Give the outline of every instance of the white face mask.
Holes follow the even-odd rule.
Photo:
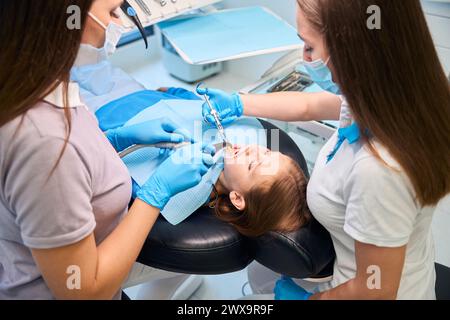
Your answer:
[[[105,29],[105,41],[103,49],[105,52],[106,56],[111,56],[116,50],[117,45],[122,35],[125,31],[124,27],[112,21],[107,26],[99,20],[96,16],[89,12],[89,16],[95,21],[103,28]]]

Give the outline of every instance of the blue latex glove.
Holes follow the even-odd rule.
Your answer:
[[[290,277],[282,276],[280,280],[277,281],[275,287],[274,291],[275,295],[275,300],[308,300],[313,294],[307,291],[296,284]]]
[[[187,131],[178,128],[178,127],[172,120],[165,118],[145,122],[131,126],[125,127],[119,127],[119,128],[106,131],[106,136],[117,151],[120,152],[135,144],[146,144],[169,143],[180,143],[184,141],[193,141],[190,135]]]
[[[137,194],[141,188],[140,187],[134,179],[132,177],[131,181],[132,179],[132,199],[136,199],[137,195]]]
[[[137,197],[148,204],[162,210],[173,196],[199,184],[202,178],[214,163],[213,156],[215,152],[214,146],[197,143],[177,150],[165,161],[161,164],[152,176],[137,193]]]
[[[235,121],[235,120],[243,115],[243,103],[239,95],[240,94],[235,93],[230,95],[220,90],[212,89],[199,88],[197,88],[197,92],[199,95],[203,95],[207,94],[209,97],[212,105],[219,114],[223,125],[227,125]],[[207,103],[204,103],[202,110],[203,116],[207,121],[213,124],[215,123],[209,107]]]

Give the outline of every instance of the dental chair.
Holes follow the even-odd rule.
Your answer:
[[[446,300],[450,301],[450,267],[442,265],[438,263],[435,263],[436,275],[436,296],[437,300]]]
[[[138,259],[140,263],[156,268],[179,273],[203,275],[223,274],[242,270],[255,260],[276,272],[295,278],[325,278],[332,275],[335,255],[331,239],[327,231],[316,221],[312,219],[309,224],[295,232],[289,233],[272,232],[261,237],[252,239],[239,234],[234,227],[219,220],[215,215],[212,208],[203,207],[178,226],[172,226],[163,217],[159,218],[148,237]],[[291,157],[299,163],[305,174],[309,177],[306,161],[294,141],[284,132],[268,122],[260,120],[267,133],[268,146],[271,150],[272,133],[279,135],[279,151]]]
[[[161,216],[148,236],[137,262],[156,268],[179,273],[203,275],[223,274],[242,270],[255,260],[275,272],[299,279],[320,280],[332,277],[335,254],[330,236],[326,230],[313,218],[308,225],[295,232],[289,233],[272,232],[259,238],[251,239],[240,235],[235,228],[217,219],[211,208],[203,207],[178,226],[172,226]],[[286,133],[268,122],[260,120],[267,133],[268,148],[272,147],[270,143],[273,130],[279,130],[279,151],[290,156],[297,161],[308,177],[309,175],[305,159],[295,143]],[[450,268],[436,263],[436,294],[438,300],[450,300]]]

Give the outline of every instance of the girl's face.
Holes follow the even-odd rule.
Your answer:
[[[230,198],[234,205],[241,211],[245,208],[244,196],[253,186],[258,185],[278,176],[289,163],[289,158],[279,152],[273,152],[266,148],[256,145],[249,145],[251,146],[239,147],[228,150],[225,159],[224,172],[220,178],[220,182],[226,189],[230,191]]]
[[[102,22],[107,27],[111,21],[115,22],[117,24],[122,25],[122,22],[117,13],[118,10],[120,10],[120,6],[123,2],[123,0],[95,0],[92,5],[90,12]],[[100,48],[104,45],[105,39],[105,30],[96,22],[88,15],[85,28],[82,38],[82,43],[91,45],[95,47]]]
[[[297,23],[298,33],[299,37],[305,42],[303,54],[303,59],[308,62],[314,61],[320,59],[322,59],[324,62],[328,60],[329,56],[328,52],[326,48],[323,36],[319,32],[315,30],[306,17],[298,5],[297,8]]]

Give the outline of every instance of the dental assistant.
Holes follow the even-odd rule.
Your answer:
[[[307,70],[314,81],[324,89],[324,93],[278,93],[263,95],[230,95],[218,90],[209,90],[211,101],[228,124],[241,115],[271,118],[285,121],[340,120],[340,128],[320,152],[308,188],[308,205],[315,218],[330,232],[336,253],[333,280],[313,292],[308,292],[291,279],[283,277],[277,281],[274,290],[276,299],[435,299],[434,247],[431,231],[431,223],[435,206],[450,190],[450,90],[431,38],[419,0],[404,1],[372,0],[338,1],[332,0],[298,0],[298,32],[305,44],[303,56]],[[381,10],[381,29],[370,30],[367,26],[367,8],[376,4]],[[204,114],[211,121],[209,110],[205,105]]]
[[[69,81],[70,72],[78,53],[82,37],[89,37],[84,28],[93,4],[102,15],[95,18],[108,23],[106,28],[111,31],[120,28],[115,12],[123,1],[79,0],[50,0],[43,2],[18,0],[0,2],[0,40],[5,44],[0,53],[0,102],[0,299],[120,299],[121,288],[161,210],[172,196],[196,185],[212,164],[213,147],[194,144],[189,148],[177,151],[163,163],[137,194],[135,203],[128,209],[131,193],[131,179],[117,152],[135,144],[190,141],[190,137],[177,131],[177,125],[162,119],[127,128],[121,128],[103,133],[98,127],[98,123],[80,99],[78,84]],[[80,9],[82,28],[73,30],[67,28],[67,8],[74,5]],[[117,41],[107,36],[105,51],[112,50]]]

